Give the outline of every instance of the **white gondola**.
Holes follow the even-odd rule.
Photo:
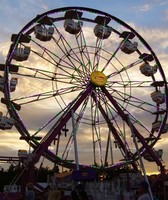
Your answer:
[[[77,21],[77,22],[71,19],[66,19],[64,23],[64,25],[65,31],[66,31],[71,34],[78,34],[81,30],[81,28],[83,24],[83,22],[79,21]]]
[[[26,47],[22,48],[21,47],[17,47],[14,51],[13,58],[14,60],[19,61],[24,61],[28,59],[30,52],[30,47]]]
[[[7,129],[11,129],[14,124],[15,124],[15,120],[11,118],[9,118],[5,116],[2,115],[2,112],[0,115],[0,129],[4,130]]]
[[[154,162],[153,156],[152,158],[151,156],[149,153],[145,153],[144,158],[146,160],[150,162]],[[162,159],[163,151],[164,150],[160,149],[154,152],[156,153],[156,154],[159,159]]]
[[[21,149],[19,149],[18,152],[18,157],[22,159],[23,158],[27,158],[28,156],[27,150]]]
[[[165,101],[165,95],[159,91],[154,91],[156,92],[151,93],[151,96],[152,100],[158,104],[163,104]]]
[[[141,68],[139,68],[142,74],[146,76],[151,76],[157,72],[157,65],[152,66],[146,63],[144,63],[139,67]]]
[[[162,122],[161,121],[157,121],[157,122],[152,123],[152,127],[153,131],[158,132],[160,128]],[[161,133],[163,134],[168,132],[168,124],[165,124],[165,125]]]
[[[17,78],[12,77],[10,81],[10,92],[11,92],[15,91],[17,83]],[[4,92],[4,80],[5,82],[4,77],[0,76],[0,91],[3,92]]]
[[[4,90],[4,77],[0,76],[0,91],[3,92]]]
[[[106,39],[111,35],[112,29],[111,27],[105,26],[98,24],[94,27],[94,32],[95,36],[99,38],[100,39]]]
[[[47,29],[46,27],[40,26],[39,25],[35,27],[34,33],[37,39],[41,40],[42,41],[50,41],[54,33],[54,27],[50,27]]]
[[[138,43],[136,42],[132,43],[132,42],[128,40],[124,42],[123,43],[120,48],[122,49],[120,50],[127,54],[130,54],[136,51],[138,46]]]
[[[17,83],[18,83],[18,79],[14,77],[12,77],[10,81],[10,92],[11,92],[15,91]]]

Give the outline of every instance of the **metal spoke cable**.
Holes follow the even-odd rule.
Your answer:
[[[123,68],[119,70],[117,70],[117,71],[112,73],[107,76],[107,80],[108,79],[119,74],[124,71],[125,73],[126,71],[127,70],[143,62],[144,61],[140,59],[134,62],[129,64],[130,65],[125,66],[124,67],[122,63]],[[115,67],[116,69],[118,68],[116,67]]]
[[[89,71],[92,72],[93,70],[92,62],[90,56],[89,49],[88,51],[89,46],[87,44],[86,38],[84,33],[83,30],[84,29],[81,29],[81,33],[80,33],[82,37],[81,38],[84,43],[84,46],[86,50],[87,59],[89,63]]]
[[[126,102],[127,104],[132,106],[146,111],[152,114],[153,113],[151,109],[153,108],[157,109],[158,106],[156,104],[152,104],[141,99],[131,95],[123,93],[122,91],[117,90],[113,89],[113,95],[115,99],[120,101],[121,102]],[[150,107],[148,110],[142,107],[144,105]],[[118,96],[118,98],[115,94],[114,96],[115,92]],[[126,97],[125,99],[123,96],[124,94]]]
[[[90,64],[90,59],[89,61],[86,55],[84,49],[87,47],[83,46],[82,39],[81,31],[78,35],[77,35],[75,35],[77,46],[79,50],[79,53],[81,57],[82,63],[82,67],[84,71],[84,72],[86,75],[90,73],[89,68],[87,68],[87,65]],[[75,48],[74,49],[75,51]]]
[[[67,74],[71,75],[71,73],[67,72],[69,71],[64,69],[68,69],[72,70],[72,68],[75,72],[76,68],[76,67],[72,61],[71,60],[71,64],[64,59],[60,57],[56,54],[50,51],[50,50],[36,42],[37,41],[31,40],[42,49],[51,59],[47,59],[49,58],[45,58],[44,55],[40,54],[37,52],[31,49],[32,52],[39,56],[43,59],[47,61],[47,62],[53,64],[51,65],[55,66],[56,69],[60,69],[66,73]],[[59,62],[61,61],[67,65],[63,65]],[[57,62],[54,58],[58,59],[58,60]],[[51,60],[52,59],[55,62],[51,62]],[[55,57],[52,57],[53,56]],[[79,69],[78,70],[79,72]]]
[[[65,94],[71,93],[72,92],[81,91],[81,87],[77,88],[78,87],[70,87],[68,88],[63,88],[58,91],[56,90],[54,94],[53,95],[53,91],[49,91],[42,93],[32,95],[21,97],[14,99],[11,100],[14,102],[22,100],[30,99],[35,98],[35,100],[30,100],[19,104],[22,105],[30,103],[37,101],[44,100],[50,98],[54,98],[52,97],[59,96]]]
[[[100,56],[103,44],[102,40],[97,38],[96,42],[94,55],[93,62],[93,71],[99,70],[98,69],[100,60]]]
[[[80,67],[81,65],[82,67],[82,64],[79,58],[76,54],[71,46],[61,33],[59,31],[54,24],[55,29],[59,35],[60,36],[60,40],[58,41],[57,42],[55,38],[53,38],[53,39],[59,48],[69,61],[71,63],[72,67],[74,70],[75,71],[77,72],[78,76],[82,78],[82,80],[84,76],[82,75],[85,75],[81,72],[84,72],[80,70],[78,66],[78,69],[74,63],[74,61],[78,63]],[[61,44],[59,44],[59,41],[61,41]],[[69,50],[67,48],[68,46]],[[75,56],[72,56],[73,55]],[[76,57],[78,58],[75,58]]]
[[[154,82],[152,81],[131,81],[133,80],[129,81],[125,81],[127,80],[121,81],[113,81],[109,80],[109,82],[107,79],[106,87],[110,88],[109,89],[113,88],[111,89],[116,88],[124,88],[128,87],[137,88],[145,88],[154,87],[152,86],[150,85]]]

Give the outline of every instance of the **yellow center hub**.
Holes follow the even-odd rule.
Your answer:
[[[107,81],[107,77],[101,72],[99,71],[95,71],[91,73],[91,81],[95,86],[99,86],[100,87],[105,85]]]

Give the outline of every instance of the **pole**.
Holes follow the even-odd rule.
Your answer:
[[[149,182],[146,174],[145,168],[143,163],[142,158],[140,154],[140,153],[136,139],[133,128],[132,129],[132,124],[130,123],[130,119],[128,114],[126,114],[127,119],[128,121],[129,127],[130,127],[133,138],[133,140],[135,144],[136,150],[138,154],[139,159],[142,170],[146,181],[149,187],[148,191],[149,189],[149,195],[150,193],[151,200],[154,200],[150,185],[149,186]]]
[[[73,132],[74,144],[75,158],[76,165],[76,169],[79,170],[79,163],[78,154],[78,150],[76,136],[76,128],[75,124],[74,113],[73,109],[71,109],[72,122]]]

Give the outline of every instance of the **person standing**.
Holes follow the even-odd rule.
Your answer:
[[[71,199],[74,200],[88,200],[88,196],[85,190],[84,191],[84,186],[82,184],[78,184],[75,189],[75,191],[74,189],[71,193]]]
[[[26,187],[27,187],[27,190],[25,196],[25,200],[35,200],[35,196],[34,187],[32,183],[28,183]]]
[[[55,190],[52,191],[51,190],[48,198],[48,200],[61,200],[62,198],[62,196],[61,191]]]
[[[144,181],[145,182],[142,182],[140,183],[138,191],[139,191],[139,195],[138,200],[151,200],[151,198],[149,194],[148,189],[149,188],[148,183]]]

